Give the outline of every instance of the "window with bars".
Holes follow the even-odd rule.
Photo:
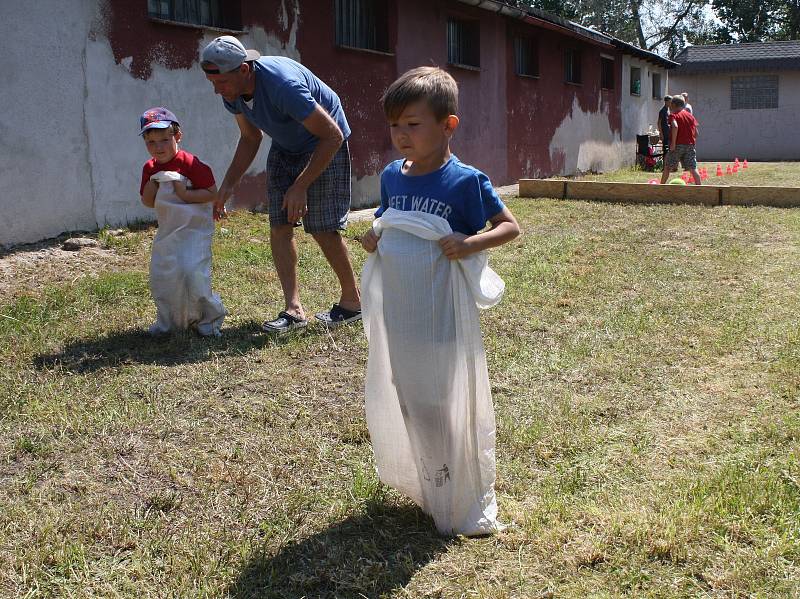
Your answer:
[[[760,75],[756,76],[737,76],[731,78],[731,109],[776,109],[779,105],[779,77],[775,75]]]
[[[615,88],[615,61],[611,58],[601,57],[601,88],[611,90]]]
[[[641,96],[641,68],[637,67],[631,67],[630,72],[630,95]]]
[[[661,77],[661,73],[651,73],[652,81],[652,99],[663,99],[663,93]]]
[[[388,9],[386,0],[335,0],[336,44],[339,46],[385,52],[389,52],[388,25]]]
[[[238,3],[219,0],[148,0],[148,15],[155,18],[201,26],[231,29],[241,29],[240,16],[233,11],[232,5]]]
[[[535,77],[539,77],[538,50],[538,45],[535,39],[523,37],[516,37],[514,40],[515,70],[516,75]]]
[[[453,18],[449,18],[447,25],[448,59],[449,64],[476,67],[480,67],[480,26],[478,21],[472,21]]]
[[[565,70],[565,81],[571,83],[579,84],[582,83],[581,62],[581,54],[579,50],[575,49],[567,49],[564,56]]]

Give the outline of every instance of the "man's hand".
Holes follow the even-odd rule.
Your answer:
[[[307,191],[305,187],[294,184],[287,189],[283,200],[282,209],[286,211],[287,219],[290,224],[296,224],[307,214]]]
[[[214,220],[220,220],[228,215],[225,206],[232,193],[232,188],[223,181],[223,182],[217,192],[217,196],[213,203],[213,216]]]
[[[438,242],[444,254],[448,259],[453,260],[462,258],[474,253],[469,240],[471,237],[464,234],[456,232],[441,238]]]
[[[373,229],[369,229],[360,239],[361,245],[367,252],[372,253],[377,249],[377,245],[380,238],[376,234]]]

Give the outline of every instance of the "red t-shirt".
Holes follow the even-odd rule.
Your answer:
[[[155,158],[151,158],[143,167],[140,189],[140,195],[142,195],[145,184],[153,174],[163,171],[175,171],[185,176],[190,180],[192,189],[206,189],[215,185],[215,180],[212,172],[209,166],[193,155],[183,150],[179,150],[174,158],[166,163],[160,163],[156,162]]]
[[[671,113],[669,119],[671,128],[677,126],[678,129],[676,143],[678,145],[696,145],[696,133],[697,121],[691,113],[684,109],[676,113]]]

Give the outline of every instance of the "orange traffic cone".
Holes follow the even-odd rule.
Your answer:
[[[728,175],[734,174],[733,173],[731,166],[732,165],[727,165],[725,174]]]
[[[739,164],[737,163],[735,163],[732,170],[734,174],[738,173],[739,169]]]
[[[748,167],[748,163],[746,157],[743,162],[742,167],[743,169],[747,169]]]
[[[716,172],[716,176],[719,177],[723,176],[723,172],[720,164],[718,164],[717,167]]]
[[[739,157],[735,157],[734,166],[738,166],[740,163],[739,159],[737,158]]]

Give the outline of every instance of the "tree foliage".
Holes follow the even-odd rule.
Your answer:
[[[686,45],[795,39],[800,38],[800,0],[513,0],[507,3],[523,8],[531,7],[546,11],[614,36],[620,39],[666,56],[673,57]]]

